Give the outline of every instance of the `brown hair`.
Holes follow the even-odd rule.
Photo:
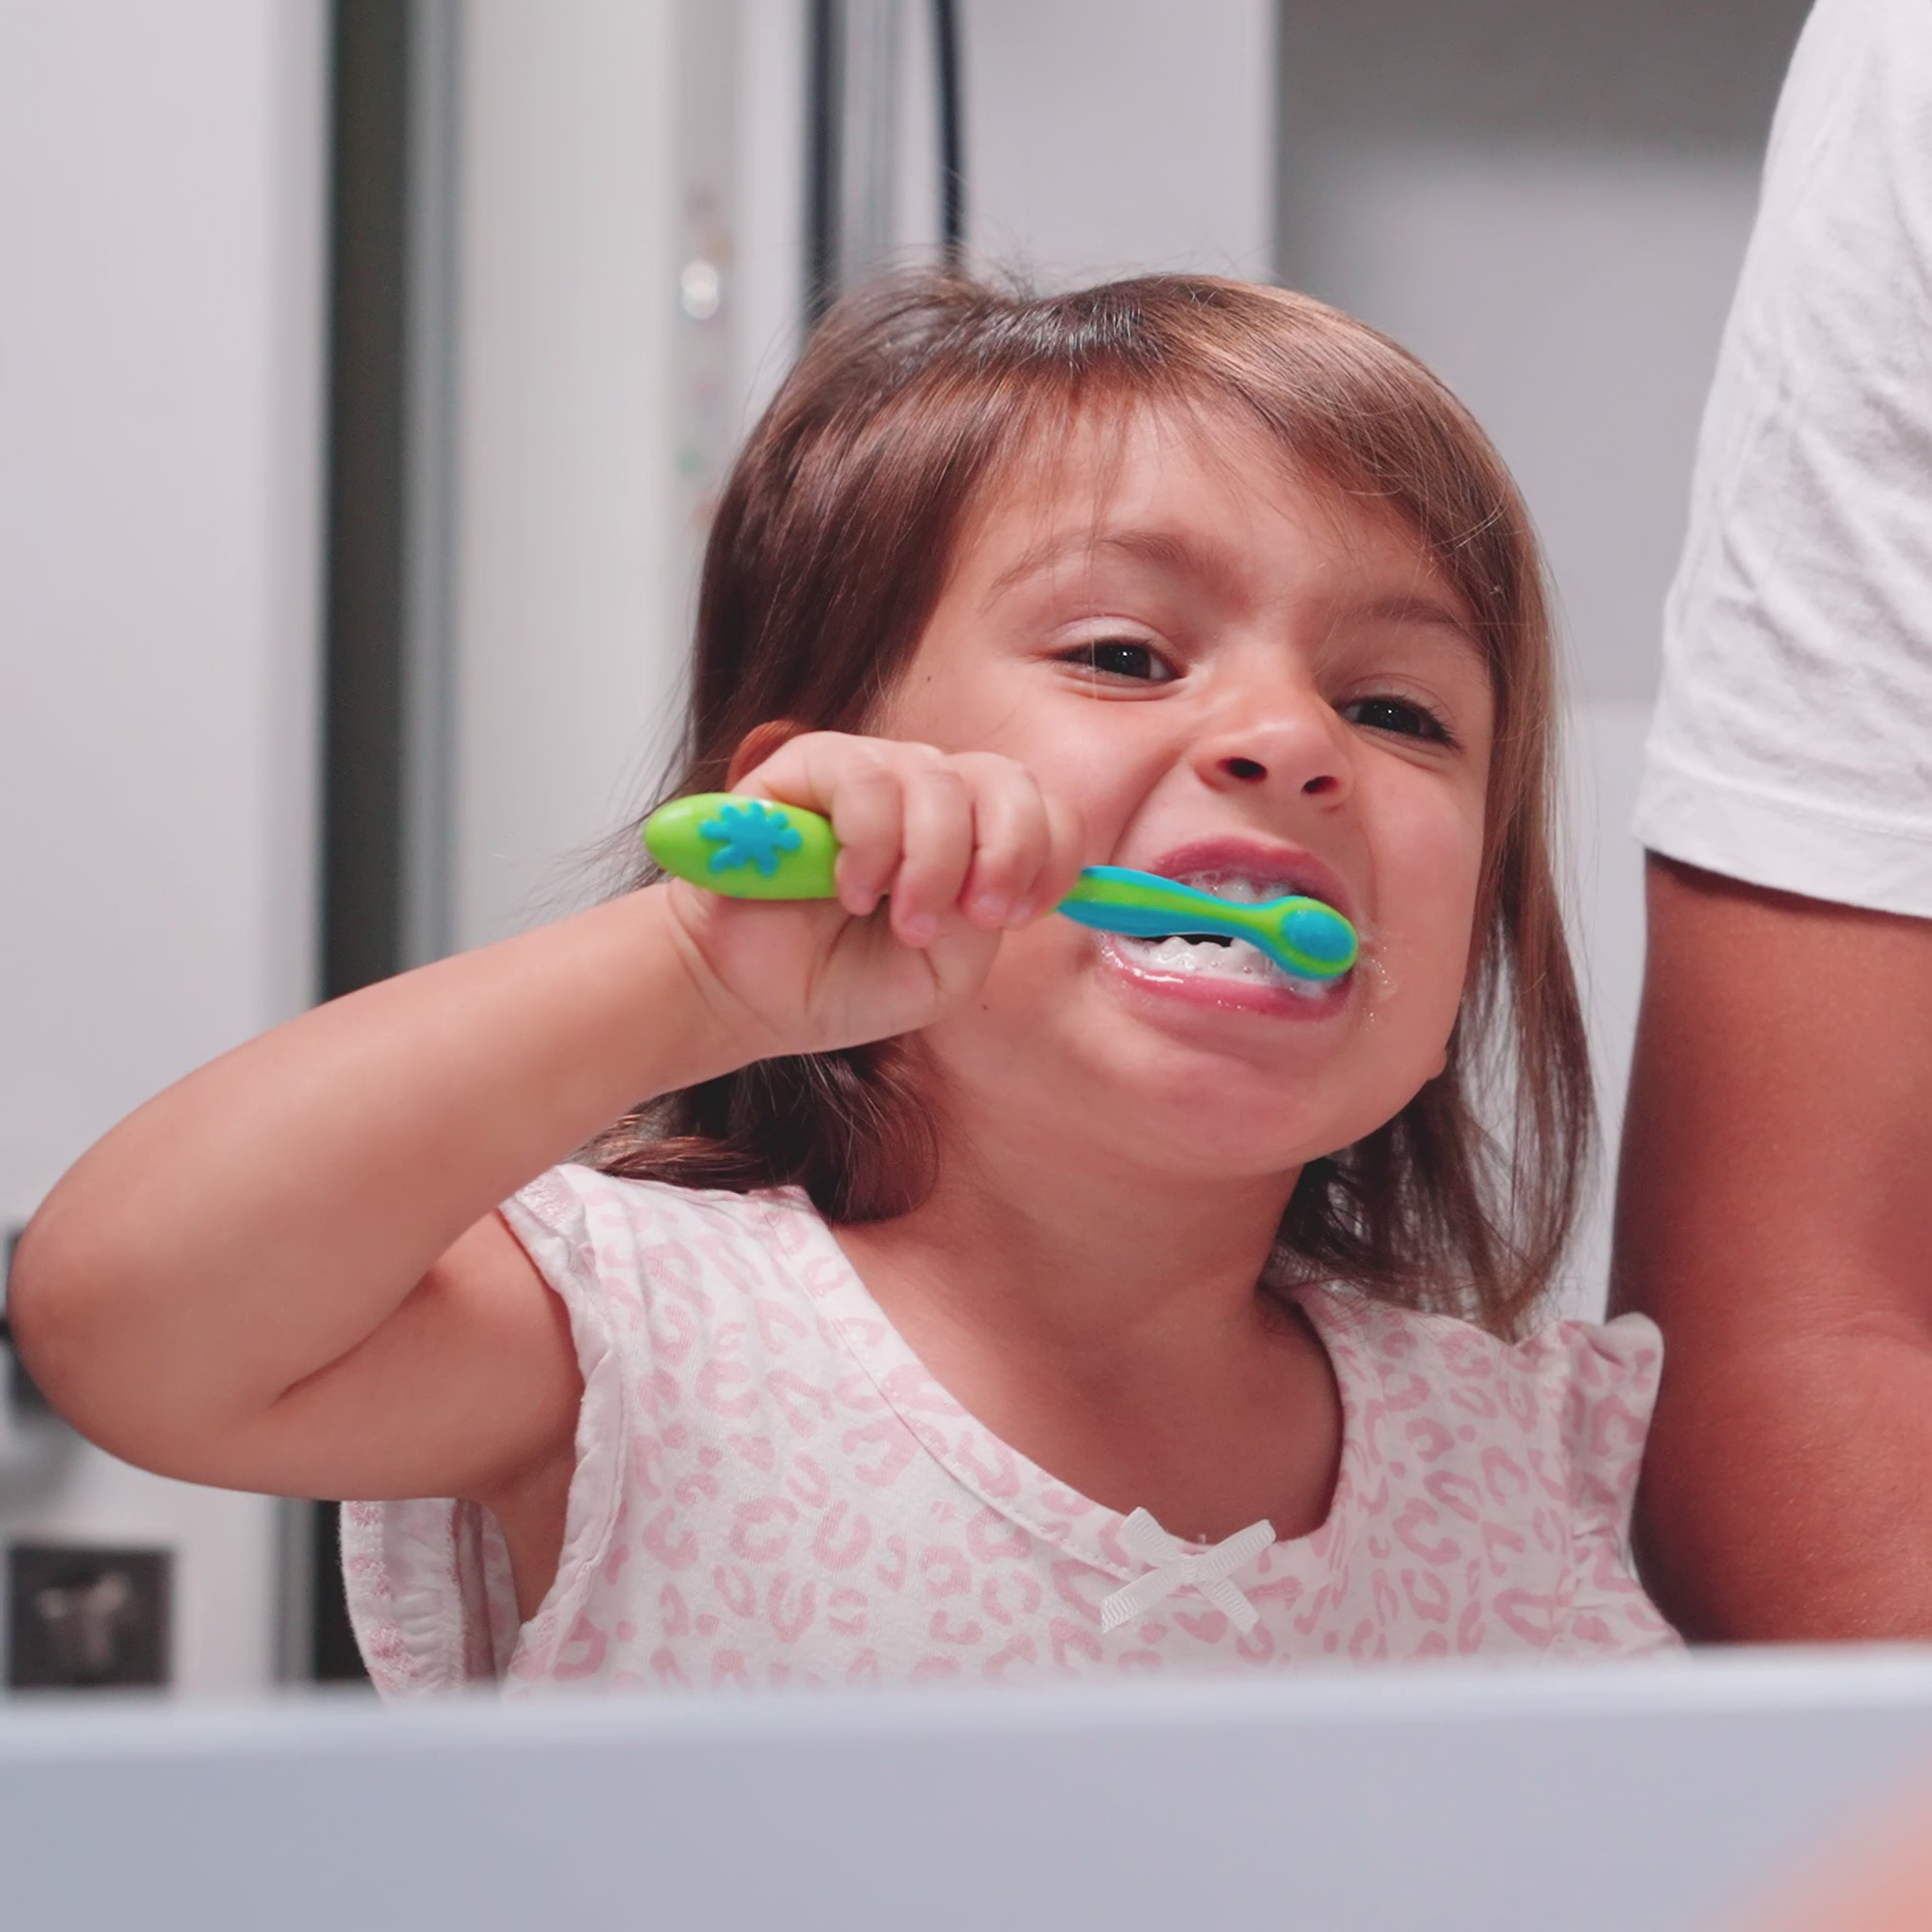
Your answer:
[[[784,718],[813,728],[861,730],[904,667],[940,594],[962,519],[1004,467],[1095,410],[1178,409],[1247,420],[1296,468],[1400,518],[1469,609],[1487,657],[1496,714],[1473,971],[1442,1072],[1376,1133],[1304,1168],[1281,1225],[1284,1275],[1342,1280],[1409,1306],[1458,1313],[1512,1333],[1547,1287],[1573,1224],[1592,1129],[1587,1050],[1550,868],[1552,663],[1539,554],[1523,505],[1503,464],[1470,415],[1417,361],[1377,332],[1312,298],[1206,276],[1150,276],[1045,298],[1006,291],[951,273],[892,278],[847,298],[829,313],[740,456],[716,515],[703,568],[683,768],[664,795],[723,788],[733,749],[755,724]],[[739,1190],[795,1182],[833,1222],[889,1218],[915,1206],[931,1182],[936,1148],[901,1049],[891,1040],[837,1053],[766,1061],[642,1105],[593,1143],[586,1157],[612,1174]]]

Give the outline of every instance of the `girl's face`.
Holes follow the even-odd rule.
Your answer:
[[[1283,1178],[1383,1124],[1440,1068],[1470,960],[1493,714],[1490,677],[1466,610],[1410,535],[1374,503],[1293,475],[1259,432],[1182,426],[1143,412],[1118,437],[1092,431],[988,499],[963,531],[949,580],[903,678],[871,725],[882,735],[1012,756],[1084,817],[1087,862],[1130,867],[1257,898],[1302,891],[1340,908],[1361,931],[1364,960],[1343,981],[1319,991],[1261,965],[1250,948],[1117,940],[1053,918],[1008,936],[978,1001],[922,1036],[946,1096],[945,1112],[980,1131],[989,1120],[1063,1152],[1180,1177]]]

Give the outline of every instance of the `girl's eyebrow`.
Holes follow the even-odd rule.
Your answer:
[[[987,603],[994,601],[1020,581],[1048,568],[1078,553],[1116,552],[1130,559],[1205,578],[1231,576],[1233,561],[1215,548],[1206,548],[1182,536],[1156,528],[1131,528],[1100,531],[1085,528],[1059,532],[1033,546],[996,578],[987,592]]]
[[[1445,629],[1455,633],[1459,639],[1480,651],[1481,640],[1467,616],[1451,602],[1412,590],[1369,600],[1350,608],[1346,614],[1354,619],[1375,623],[1401,624]]]
[[[1238,575],[1238,564],[1225,550],[1163,529],[1131,527],[1119,530],[1066,530],[1051,535],[1029,549],[995,579],[985,597],[989,605],[1021,581],[1077,554],[1104,551],[1206,581],[1230,582]],[[1338,617],[1360,622],[1417,626],[1446,630],[1460,642],[1482,654],[1484,646],[1469,619],[1454,601],[1411,589],[1367,599],[1336,612]]]

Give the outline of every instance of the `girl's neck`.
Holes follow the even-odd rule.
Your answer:
[[[1305,1319],[1257,1291],[1293,1175],[1238,1182],[1195,1182],[1144,1170],[1112,1150],[1087,1150],[1046,1122],[1016,1131],[1006,1122],[997,1136],[945,1135],[938,1182],[919,1208],[893,1221],[840,1229],[839,1242],[889,1319],[931,1373],[979,1422],[1067,1487],[1122,1514],[1144,1505],[1172,1532],[1212,1543],[1265,1518],[1281,1538],[1308,1533],[1326,1517],[1342,1436],[1340,1398],[1325,1352]]]
[[[1009,1122],[997,1136],[945,1132],[936,1182],[921,1206],[894,1221],[842,1231],[840,1242],[885,1301],[915,1292],[932,1319],[996,1331],[1009,1347],[1093,1362],[1152,1347],[1188,1352],[1251,1337],[1258,1319],[1258,1288],[1294,1175],[1212,1182],[1144,1172],[1099,1147],[1085,1155],[1052,1128],[1015,1132]]]

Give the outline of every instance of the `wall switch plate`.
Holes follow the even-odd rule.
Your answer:
[[[169,1682],[172,1555],[168,1550],[19,1544],[7,1552],[8,1685],[14,1690],[161,1687]]]

